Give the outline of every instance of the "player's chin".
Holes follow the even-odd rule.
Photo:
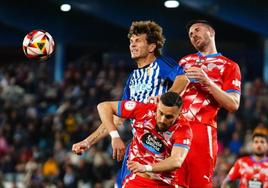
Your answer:
[[[131,54],[131,58],[134,60],[140,59],[139,58],[139,56],[135,54]]]

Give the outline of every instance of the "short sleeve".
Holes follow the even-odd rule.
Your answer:
[[[239,65],[235,63],[231,63],[230,65],[226,67],[223,73],[223,85],[222,89],[228,93],[232,93],[232,92],[236,93],[241,94],[241,75]]]
[[[156,105],[154,104],[148,103],[150,104],[146,104],[134,101],[126,100],[128,101],[120,101],[118,104],[118,116],[124,118],[135,119],[139,119],[144,116],[144,115],[147,111],[147,110],[153,106],[154,109]]]
[[[121,100],[130,100],[130,94],[129,85],[130,79],[132,75],[132,73],[131,73],[126,82],[125,86],[123,90],[123,94]]]
[[[157,61],[160,68],[160,74],[162,78],[167,79],[171,81],[174,81],[176,77],[180,75],[184,75],[185,74],[183,69],[176,61],[171,58],[164,56],[162,56],[158,58]]]
[[[228,174],[228,177],[230,181],[233,181],[239,178],[240,176],[239,170],[240,168],[240,160],[239,160],[237,161],[236,161],[234,165],[231,169]]]
[[[174,134],[173,139],[173,143],[174,141],[173,148],[174,146],[177,147],[181,147],[185,148],[189,150],[191,145],[193,136],[191,128],[190,129],[189,125],[183,125],[183,126],[178,128]]]

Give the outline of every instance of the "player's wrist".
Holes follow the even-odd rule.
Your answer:
[[[153,169],[151,165],[144,165],[145,171],[146,172],[152,172]]]
[[[120,138],[120,136],[117,130],[112,130],[114,131],[110,131],[109,134],[113,140],[114,137],[115,138]]]
[[[92,146],[91,140],[88,138],[86,138],[85,141],[86,147],[89,148]]]

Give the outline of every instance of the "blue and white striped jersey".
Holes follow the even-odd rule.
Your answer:
[[[157,58],[154,62],[142,68],[138,68],[133,70],[129,77],[125,86],[123,95],[122,100],[133,100],[141,102],[145,102],[151,96],[157,96],[162,94],[166,92],[171,86],[176,77],[176,76],[184,74],[183,68],[179,66],[177,62],[172,59],[167,57],[162,56]]]

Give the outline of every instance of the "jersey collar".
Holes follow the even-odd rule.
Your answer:
[[[220,56],[221,54],[222,53],[209,54],[205,56],[203,56],[201,52],[197,52],[197,55],[200,57],[206,57],[207,58]]]

